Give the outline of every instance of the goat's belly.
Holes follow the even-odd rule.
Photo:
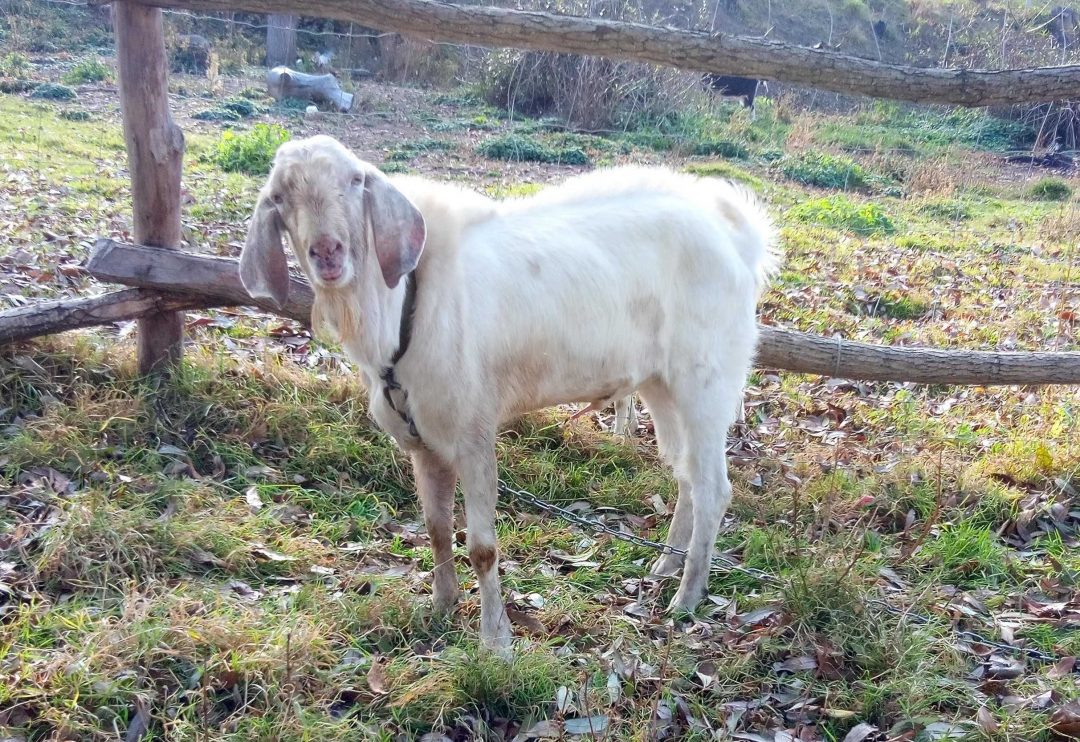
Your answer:
[[[633,392],[643,380],[636,375],[627,373],[604,377],[576,378],[571,376],[531,377],[521,374],[512,375],[503,379],[503,389],[510,394],[503,394],[504,406],[501,416],[505,421],[525,413],[565,403],[588,403],[599,409]]]

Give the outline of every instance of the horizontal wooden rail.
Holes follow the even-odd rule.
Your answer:
[[[426,38],[435,41],[572,53],[646,62],[693,71],[740,75],[805,85],[832,91],[915,102],[981,106],[1007,105],[1080,98],[1080,65],[994,71],[929,68],[885,63],[830,51],[741,36],[679,30],[620,21],[427,0],[123,0],[200,11],[245,11],[261,13],[293,13],[353,22],[368,27]]]
[[[88,271],[97,278],[140,287],[92,298],[49,303],[0,313],[0,343],[87,326],[137,318],[147,313],[247,303],[301,322],[308,322],[314,294],[304,279],[293,277],[287,305],[281,309],[250,299],[239,280],[237,260],[226,259],[99,240],[89,260]],[[1007,385],[1080,384],[1080,352],[1005,352],[881,346],[828,338],[763,325],[758,356],[758,366],[850,379],[902,381],[935,384]]]

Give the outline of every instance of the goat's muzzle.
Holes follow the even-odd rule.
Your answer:
[[[321,235],[312,244],[308,251],[309,258],[316,277],[321,283],[332,284],[341,279],[345,271],[345,261],[346,251],[342,242],[328,235]]]

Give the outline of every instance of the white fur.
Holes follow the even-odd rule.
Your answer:
[[[434,596],[437,607],[450,607],[458,592],[451,561],[453,486],[459,477],[464,491],[470,557],[479,574],[482,638],[489,647],[508,648],[511,630],[503,606],[495,557],[496,433],[504,422],[527,411],[565,402],[610,403],[638,390],[653,416],[662,454],[673,467],[680,489],[667,544],[689,552],[673,606],[692,609],[704,594],[716,535],[731,494],[725,463],[726,433],[736,414],[757,341],[754,305],[777,262],[771,221],[753,194],[725,181],[702,179],[658,168],[624,167],[578,176],[531,197],[498,203],[472,192],[418,178],[393,178],[389,181],[423,214],[428,238],[416,272],[418,287],[411,346],[395,369],[422,441],[412,438],[404,421],[387,405],[379,376],[397,346],[404,282],[388,289],[362,230],[364,199],[345,197],[346,222],[325,224],[317,202],[332,197],[351,171],[376,172],[329,137],[319,137],[283,146],[276,161],[305,171],[308,189],[293,208],[312,212],[302,219],[283,220],[298,255],[324,230],[347,237],[352,261],[349,286],[327,289],[314,280],[316,303],[368,380],[371,414],[411,454],[435,555]],[[682,567],[683,557],[668,553],[653,568],[667,575]],[[272,174],[263,195],[279,187]],[[341,178],[327,163],[339,163]]]

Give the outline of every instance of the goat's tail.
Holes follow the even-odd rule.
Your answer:
[[[760,296],[768,282],[778,273],[782,259],[782,252],[778,244],[777,233],[771,217],[759,197],[747,187],[730,181],[714,181],[710,184],[716,189],[717,206],[722,218],[734,225],[736,237],[735,246],[744,263],[755,278],[756,294]]]

